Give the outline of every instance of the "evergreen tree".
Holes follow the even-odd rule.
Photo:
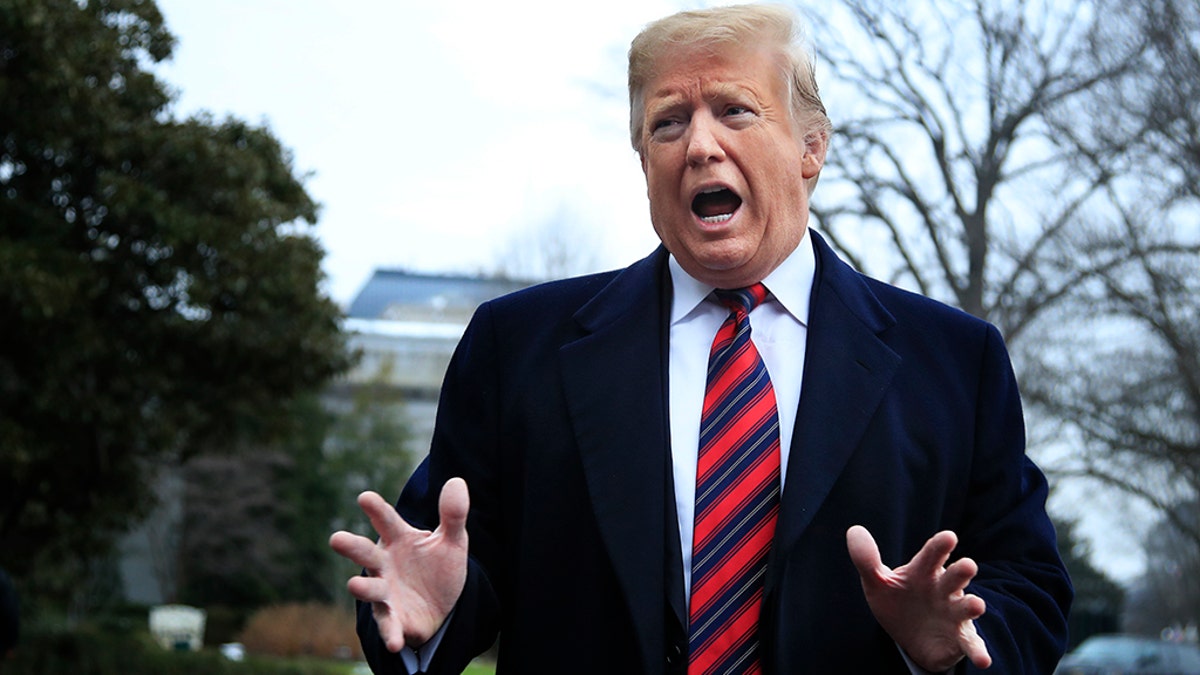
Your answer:
[[[1055,525],[1058,537],[1059,552],[1069,573],[1075,592],[1075,597],[1068,617],[1070,644],[1072,648],[1088,636],[1099,633],[1115,632],[1118,628],[1124,601],[1124,589],[1092,563],[1090,545],[1076,533],[1077,522],[1056,520]]]
[[[286,425],[291,399],[321,386],[349,363],[335,305],[320,291],[322,250],[307,229],[318,213],[286,151],[268,129],[204,116],[181,120],[170,115],[171,94],[147,67],[170,56],[174,42],[152,0],[0,0],[0,563],[19,577],[37,569],[41,587],[72,587],[62,568],[107,551],[113,538],[152,504],[150,483],[158,466],[213,448],[229,448],[276,436]]]

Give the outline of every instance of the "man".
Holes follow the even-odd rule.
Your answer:
[[[372,492],[358,500],[381,536],[378,542],[338,532],[330,545],[367,570],[348,584],[360,604],[360,636],[375,672],[459,672],[500,633],[500,673],[914,673],[991,668],[1004,673],[1049,673],[1065,647],[1065,616],[1071,593],[1044,509],[1046,481],[1025,456],[1020,403],[1006,353],[996,329],[963,313],[863,277],[844,265],[807,225],[808,199],[824,161],[830,131],[804,51],[792,47],[792,18],[781,9],[747,6],[681,13],[650,25],[630,50],[631,133],[647,182],[652,221],[664,247],[623,271],[547,284],[487,303],[476,312],[447,371],[430,455],[407,485],[395,510]],[[755,519],[721,515],[719,527],[745,522],[753,547],[730,533],[736,551],[712,553],[711,496],[711,447],[722,444],[753,456],[753,491],[728,490],[735,504],[754,504]],[[754,399],[754,419],[727,433],[714,418],[731,399]],[[725,383],[730,378],[759,383],[750,395]]]

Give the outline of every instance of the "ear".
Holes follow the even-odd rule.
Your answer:
[[[804,153],[801,160],[802,177],[807,180],[816,177],[824,166],[828,142],[828,134],[823,131],[815,131],[808,134],[804,140]]]

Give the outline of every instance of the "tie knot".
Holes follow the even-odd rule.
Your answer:
[[[735,313],[741,313],[748,314],[766,298],[768,291],[761,282],[748,287],[733,289],[715,289],[714,293],[719,302]]]

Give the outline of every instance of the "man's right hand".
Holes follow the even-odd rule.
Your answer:
[[[469,497],[465,481],[454,477],[443,486],[439,501],[439,527],[432,532],[415,528],[403,520],[392,506],[375,492],[364,492],[358,498],[358,503],[379,535],[378,542],[344,531],[335,532],[329,541],[333,550],[364,568],[368,575],[351,578],[346,587],[354,597],[371,604],[380,635],[389,651],[398,652],[406,645],[418,648],[437,632],[455,605],[465,585],[467,569],[468,536],[466,531]]]

